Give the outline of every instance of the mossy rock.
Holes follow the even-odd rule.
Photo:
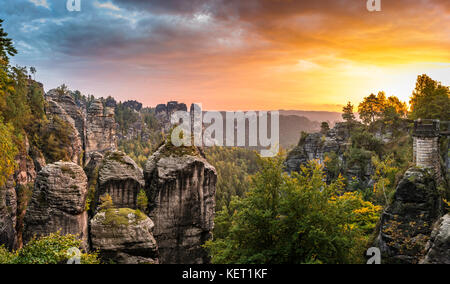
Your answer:
[[[105,215],[104,220],[103,218],[102,224],[106,226],[115,227],[134,225],[138,224],[141,221],[146,220],[147,216],[139,210],[134,210],[129,208],[125,208],[115,209],[111,208],[104,211]]]

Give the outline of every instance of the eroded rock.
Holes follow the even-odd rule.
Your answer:
[[[105,194],[109,194],[112,198],[115,207],[120,208],[128,208],[137,209],[137,196],[144,187],[144,181],[143,170],[129,157],[122,152],[108,152],[98,166],[98,178],[96,194],[97,205],[98,205],[99,197]]]
[[[166,144],[161,147],[147,162],[144,172],[146,184],[146,192],[149,199],[149,207],[150,217],[155,223],[154,235],[158,243],[161,263],[177,263],[188,264],[209,262],[208,255],[201,246],[210,238],[214,226],[215,194],[217,178],[216,170],[193,148],[173,148]]]
[[[158,263],[158,247],[152,233],[154,225],[151,219],[139,211],[132,210],[127,208],[109,209],[96,214],[91,221],[91,236],[92,246],[94,250],[98,250],[102,259],[107,262],[110,261],[121,264],[154,264]]]
[[[84,242],[84,246],[87,247],[87,213],[85,209],[86,205],[87,189],[87,179],[85,174],[81,167],[73,163],[65,162],[59,162],[45,166],[37,176],[31,201],[26,212],[24,222],[24,232],[23,236],[25,244],[34,236],[43,236],[60,231],[63,234],[70,234],[77,235]]]
[[[440,216],[440,197],[437,189],[436,182],[431,173],[427,169],[411,168],[404,175],[397,187],[393,202],[388,207],[382,215],[381,220],[381,229],[379,237],[379,246],[384,256],[383,258],[386,263],[404,263],[413,264],[418,263],[425,253],[427,243],[430,239],[433,224]]]

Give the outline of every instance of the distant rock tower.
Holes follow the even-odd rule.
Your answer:
[[[440,120],[417,120],[414,124],[413,139],[414,137],[413,146],[413,153],[414,163],[419,167],[429,168],[434,169],[435,173],[439,175],[441,173],[440,156],[440,147],[439,143],[440,133]]]

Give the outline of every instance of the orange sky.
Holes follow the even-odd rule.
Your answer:
[[[156,1],[147,6],[136,0],[126,1],[121,0],[93,1],[92,13],[103,13],[115,19],[126,29],[123,33],[107,31],[103,25],[86,43],[73,35],[70,42],[80,42],[81,50],[68,52],[70,61],[53,66],[43,64],[41,78],[49,89],[64,81],[69,87],[99,96],[112,95],[119,100],[136,99],[149,106],[173,100],[202,103],[207,110],[291,109],[339,111],[348,100],[356,104],[372,92],[384,91],[389,95],[395,95],[406,102],[414,87],[417,76],[424,73],[446,85],[450,85],[450,0],[382,0],[382,12],[367,12],[365,0],[340,0],[299,1],[289,0],[226,0],[182,2],[178,1]],[[74,33],[92,21],[100,22],[106,18],[85,18],[82,24],[72,24],[71,29]],[[104,34],[106,39],[104,45],[99,44]],[[110,20],[104,25],[114,25]],[[72,19],[65,19],[60,26]],[[109,5],[94,5],[101,2]],[[56,46],[62,40],[55,40]]]

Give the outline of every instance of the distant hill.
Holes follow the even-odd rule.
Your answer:
[[[311,121],[315,121],[321,123],[319,122],[327,121],[329,122],[331,127],[333,126],[335,122],[338,122],[342,121],[342,114],[338,112],[316,111],[312,111],[292,110],[280,110],[280,115],[284,115],[289,116],[293,115],[301,117],[305,117]]]

